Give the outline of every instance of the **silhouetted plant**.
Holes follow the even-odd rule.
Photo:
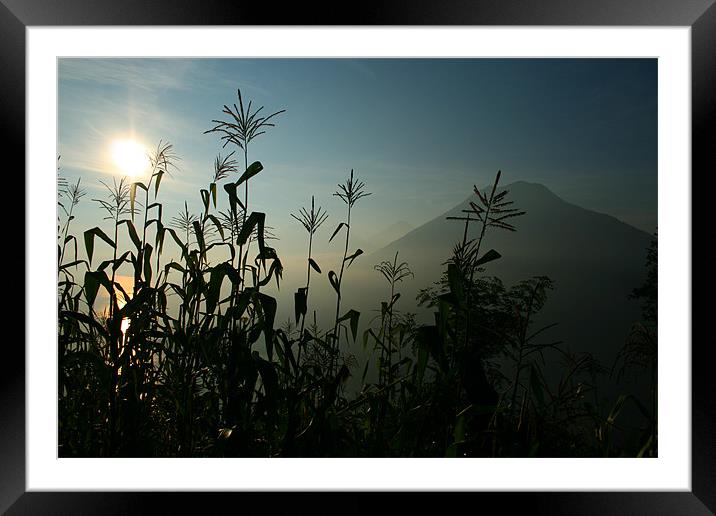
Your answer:
[[[61,272],[71,276],[71,274],[68,270],[69,266],[78,264],[77,249],[77,242],[75,237],[69,234],[70,223],[74,220],[73,210],[79,203],[81,199],[87,192],[80,186],[81,178],[78,178],[77,182],[72,184],[66,184],[60,191],[60,199],[65,198],[65,204],[69,204],[67,209],[63,203],[58,203],[66,217],[64,227],[61,231],[58,225],[58,233],[61,238],[62,243],[58,253],[58,266]],[[71,242],[73,243],[74,255],[74,263],[64,266],[64,262],[66,246]]]
[[[657,382],[658,360],[658,333],[657,329],[658,315],[658,253],[657,234],[655,233],[647,251],[646,266],[646,278],[642,285],[633,289],[629,298],[642,301],[642,320],[633,324],[625,344],[617,355],[612,370],[612,374],[616,374],[618,380],[628,372],[637,374],[646,370],[649,375],[649,385],[650,407],[646,410],[634,396],[625,398],[634,402],[645,416],[648,422],[648,428],[641,440],[643,444],[637,456],[657,457],[658,442],[657,435],[658,402]]]
[[[274,117],[286,111],[280,110],[269,115],[265,116],[258,116],[263,109],[263,105],[253,112],[251,111],[252,100],[245,109],[244,106],[240,89],[237,89],[237,93],[239,102],[239,108],[233,103],[233,109],[224,104],[223,113],[230,116],[231,120],[227,121],[217,120],[211,120],[217,125],[209,130],[205,131],[205,134],[211,132],[218,132],[222,134],[221,139],[224,143],[224,147],[230,143],[234,144],[246,152],[249,143],[261,134],[264,134],[267,127],[273,127],[274,123],[268,122]]]
[[[348,254],[350,235],[352,209],[358,200],[372,194],[364,191],[365,183],[355,180],[353,169],[351,169],[350,178],[343,184],[339,184],[338,189],[333,195],[338,197],[347,205],[347,217],[346,222],[341,222],[334,231],[329,242],[336,236],[341,229],[345,227],[345,247],[338,276],[332,269],[328,274],[329,280],[337,295],[334,330],[330,337],[335,357],[333,370],[337,367],[338,359],[340,352],[340,340],[339,325],[344,320],[350,320],[354,341],[356,336],[359,314],[356,310],[351,310],[341,317],[340,312],[342,293],[341,289],[344,272],[363,251],[359,249],[349,256]]]
[[[314,195],[312,196],[310,212],[305,208],[301,208],[298,215],[292,214],[290,215],[300,223],[309,234],[307,262],[307,274],[305,287],[299,288],[294,295],[295,313],[296,324],[300,323],[299,336],[300,340],[297,361],[300,366],[301,363],[301,351],[304,345],[303,337],[306,313],[308,308],[308,297],[310,284],[311,268],[320,274],[321,270],[319,266],[312,257],[312,253],[313,235],[326,220],[329,215],[319,206],[316,211]]]
[[[237,172],[237,161],[232,158],[234,151],[223,157],[219,154],[216,158],[214,164],[214,172],[213,183],[217,183],[232,174]],[[215,190],[211,192],[215,195]]]
[[[500,257],[499,253],[493,250],[488,251],[483,257],[478,256],[488,227],[503,229],[514,232],[516,228],[506,220],[515,217],[521,216],[527,213],[516,208],[510,208],[514,201],[506,201],[508,190],[497,193],[498,184],[501,177],[501,171],[498,170],[489,196],[474,185],[473,190],[478,199],[480,204],[470,200],[470,209],[462,211],[468,215],[464,217],[447,217],[448,220],[463,220],[465,225],[462,243],[457,245],[454,250],[452,262],[456,267],[453,274],[463,276],[463,280],[469,278],[467,284],[471,285],[478,267]],[[476,240],[468,240],[468,226],[473,221],[480,221],[480,234]],[[466,319],[466,329],[465,334],[466,344],[471,333],[470,314],[468,309]],[[465,304],[470,305],[470,293],[468,289]],[[470,218],[473,214],[477,218]]]
[[[242,216],[241,227],[246,226],[246,219],[249,208],[248,196],[249,192],[249,180],[263,168],[254,163],[250,168],[248,162],[248,154],[249,144],[256,138],[265,133],[267,128],[276,126],[271,120],[286,110],[280,110],[266,116],[258,116],[263,109],[263,105],[252,112],[252,100],[245,109],[240,89],[236,89],[240,106],[233,104],[233,109],[225,104],[222,112],[230,117],[229,120],[212,120],[216,125],[212,128],[204,132],[204,134],[215,132],[220,134],[225,148],[230,142],[244,152],[244,172],[237,182],[232,191],[227,190],[232,196],[232,213],[236,214],[235,205],[238,200],[236,196],[236,189],[243,181],[244,185],[244,200],[242,208]],[[246,260],[243,250],[243,244],[241,242],[239,252],[239,268],[243,277]]]
[[[395,287],[398,282],[402,282],[407,276],[414,276],[406,261],[398,263],[398,252],[397,250],[393,262],[385,260],[373,267],[386,279],[390,287],[390,295],[387,301],[381,303],[381,327],[379,335],[381,347],[380,372],[383,373],[383,365],[385,364],[385,372],[387,383],[392,385],[393,377],[393,360],[394,348],[393,321],[394,307],[401,294],[395,292]],[[392,388],[387,392],[390,399],[392,392]]]
[[[185,200],[184,207],[184,211],[179,212],[177,216],[172,217],[169,226],[181,232],[185,237],[185,242],[188,246],[190,239],[190,234],[193,230],[193,223],[198,220],[198,216],[189,212],[187,204]]]

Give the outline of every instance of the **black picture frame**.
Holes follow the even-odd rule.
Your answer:
[[[698,219],[695,211],[709,191],[705,181],[715,169],[716,116],[716,7],[713,0],[470,0],[391,2],[362,2],[343,6],[299,3],[281,7],[269,2],[202,0],[151,0],[0,0],[0,119],[4,134],[2,146],[9,150],[3,167],[25,170],[25,130],[25,30],[27,26],[59,25],[520,25],[691,26],[692,120],[692,278],[692,326],[692,492],[476,493],[461,502],[451,498],[450,503],[499,504],[501,511],[519,508],[533,513],[566,514],[711,514],[716,512],[716,458],[715,405],[711,400],[716,388],[713,371],[713,338],[697,338],[693,330],[706,324],[693,324],[701,314],[704,321],[710,302],[696,303],[696,294],[709,292],[712,281],[706,271],[706,260],[714,259],[711,253],[694,251],[693,235],[708,234],[706,218]],[[0,373],[0,510],[8,513],[129,514],[148,512],[155,506],[167,514],[175,507],[184,511],[217,506],[217,496],[221,504],[265,503],[266,495],[246,493],[202,494],[189,495],[174,493],[25,493],[25,352],[18,339],[5,331],[5,364]],[[375,495],[348,494],[338,501],[325,501],[324,508],[337,503],[351,512],[370,510]],[[271,503],[301,504],[305,493],[271,495]],[[411,494],[412,504],[424,506],[423,495]],[[24,184],[4,187],[16,192],[24,191]],[[686,347],[688,343],[663,343]],[[23,241],[33,236],[23,233]],[[25,277],[33,272],[25,269]]]

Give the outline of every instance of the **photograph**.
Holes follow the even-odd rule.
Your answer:
[[[61,458],[161,457],[482,458],[658,458],[657,298],[658,58],[106,58],[61,57],[57,59],[57,455]]]

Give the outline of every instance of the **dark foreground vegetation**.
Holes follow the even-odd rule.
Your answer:
[[[250,179],[263,170],[260,162],[248,159],[252,141],[271,127],[282,111],[265,116],[238,95],[238,105],[224,106],[224,120],[214,120],[210,131],[234,152],[216,158],[212,180],[200,193],[204,211],[195,216],[187,209],[167,222],[159,198],[162,179],[171,174],[176,158],[170,144],[160,143],[151,157],[151,175],[147,183],[119,181],[107,186],[108,197],[96,200],[110,222],[87,230],[78,238],[72,234],[73,211],[84,194],[80,183],[68,184],[60,178],[60,216],[58,223],[59,456],[265,457],[282,456],[492,457],[559,456],[656,456],[656,244],[648,254],[648,281],[633,294],[644,302],[644,316],[614,364],[600,365],[587,353],[572,353],[548,338],[550,327],[535,327],[534,320],[554,285],[548,277],[529,278],[509,288],[487,273],[491,262],[500,259],[499,250],[486,248],[486,235],[494,231],[515,231],[524,212],[510,202],[508,192],[499,188],[500,172],[486,192],[474,187],[474,200],[452,224],[464,224],[464,237],[455,246],[440,282],[420,292],[419,302],[434,309],[433,325],[418,325],[411,314],[400,311],[400,282],[413,273],[399,255],[374,267],[385,280],[385,292],[375,294],[380,316],[362,335],[357,335],[361,313],[342,304],[342,280],[363,251],[351,248],[351,214],[362,198],[370,194],[352,172],[335,193],[345,204],[344,219],[331,229],[330,240],[338,247],[335,271],[312,258],[313,239],[327,218],[314,201],[293,215],[307,235],[306,283],[294,293],[295,324],[276,327],[277,300],[261,290],[282,278],[282,265],[272,240],[267,214],[250,210]],[[627,393],[604,404],[596,391],[598,376],[628,374],[644,369],[651,377],[651,395],[646,403]],[[311,282],[329,281],[336,293],[332,327],[319,329],[311,304]],[[637,407],[641,416],[637,425],[623,426],[619,416],[625,406]],[[131,271],[134,285],[128,290],[118,282],[119,271]],[[97,245],[110,250],[111,260],[93,260]],[[354,358],[361,346],[372,353],[364,365]],[[359,389],[349,391],[345,385],[350,375],[361,379]],[[130,242],[128,249],[120,249],[120,240]],[[473,225],[480,235],[469,239]],[[77,255],[83,245],[87,260]]]

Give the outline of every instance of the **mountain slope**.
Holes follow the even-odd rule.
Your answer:
[[[401,220],[392,224],[373,233],[370,233],[366,236],[364,229],[359,226],[352,231],[351,236],[352,248],[359,248],[363,250],[367,253],[372,253],[389,245],[394,241],[398,240],[409,232],[415,228],[406,221]]]
[[[555,287],[535,324],[544,325],[556,322],[557,326],[545,334],[545,341],[560,340],[571,350],[592,352],[605,366],[610,366],[628,335],[632,324],[640,319],[640,306],[628,297],[633,288],[641,284],[645,276],[645,257],[652,236],[610,216],[594,212],[566,202],[542,185],[524,182],[516,182],[506,187],[515,206],[528,214],[511,220],[517,232],[488,228],[482,248],[481,254],[490,249],[498,251],[503,258],[489,264],[484,274],[499,276],[507,286],[536,275],[547,275],[554,281]],[[455,243],[462,239],[464,222],[446,220],[447,216],[464,215],[460,212],[476,196],[472,196],[450,210],[362,260],[362,267],[366,268],[385,259],[392,259],[399,250],[399,260],[408,262],[415,274],[415,278],[401,286],[403,309],[409,310],[417,292],[438,279]],[[469,238],[475,238],[479,233],[479,223],[471,223]],[[364,281],[361,290],[375,289],[378,282]]]

